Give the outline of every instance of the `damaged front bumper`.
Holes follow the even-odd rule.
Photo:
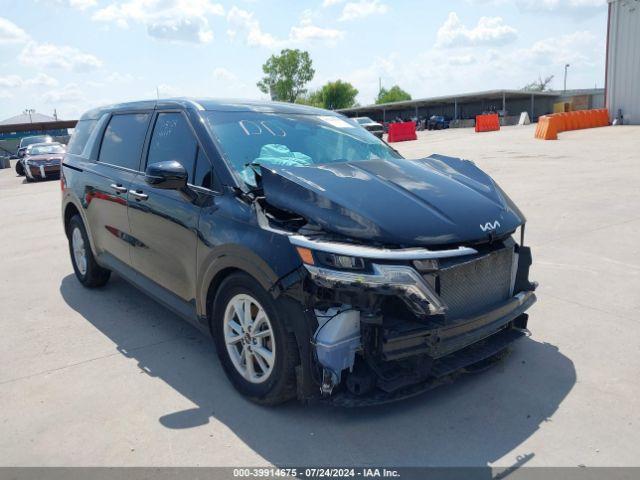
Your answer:
[[[321,374],[321,393],[333,402],[345,405],[380,403],[410,396],[437,385],[457,372],[501,356],[508,344],[525,334],[527,325],[526,311],[536,300],[534,292],[536,284],[528,281],[531,254],[529,248],[518,245],[510,238],[476,248],[466,247],[444,250],[411,249],[393,250],[319,241],[292,235],[289,240],[297,247],[310,250],[318,262],[304,263],[310,280],[307,289],[308,305],[315,313],[318,324],[312,343],[315,349],[316,366]],[[332,268],[322,264],[322,256],[315,251],[362,259],[360,271]]]

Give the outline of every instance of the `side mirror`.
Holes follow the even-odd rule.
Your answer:
[[[173,161],[165,161],[149,165],[145,172],[145,181],[150,185],[156,188],[172,190],[184,190],[187,184],[188,174],[184,167],[179,162]]]

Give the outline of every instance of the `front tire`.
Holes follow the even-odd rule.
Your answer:
[[[15,170],[18,176],[25,176],[24,164],[23,166],[21,159],[17,160],[15,166]]]
[[[77,278],[84,287],[91,288],[97,288],[105,285],[110,277],[111,271],[104,268],[98,265],[92,253],[86,230],[80,215],[74,215],[69,222],[67,228],[67,232],[70,254],[73,268]]]
[[[276,405],[295,397],[296,392],[295,369],[299,362],[297,345],[294,335],[287,331],[284,319],[284,312],[256,280],[244,273],[234,273],[225,279],[220,286],[215,299],[211,321],[217,353],[227,376],[236,389],[254,402],[265,405]]]

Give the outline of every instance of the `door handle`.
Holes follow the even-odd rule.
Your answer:
[[[117,193],[125,193],[127,192],[127,188],[121,185],[115,184],[111,184],[110,187],[114,189]]]
[[[138,200],[146,200],[148,199],[148,195],[140,191],[133,190],[129,190],[129,193],[135,197],[137,201]]]

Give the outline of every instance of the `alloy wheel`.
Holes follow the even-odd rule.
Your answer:
[[[276,356],[275,341],[272,325],[264,309],[256,299],[247,294],[238,294],[231,298],[226,307],[224,315],[223,331],[225,344],[230,358],[234,366],[244,379],[255,384],[262,383],[268,379],[273,370]]]
[[[87,262],[85,246],[84,240],[80,228],[75,227],[72,233],[72,249],[75,263],[78,270],[80,274],[84,276],[87,270]]]

